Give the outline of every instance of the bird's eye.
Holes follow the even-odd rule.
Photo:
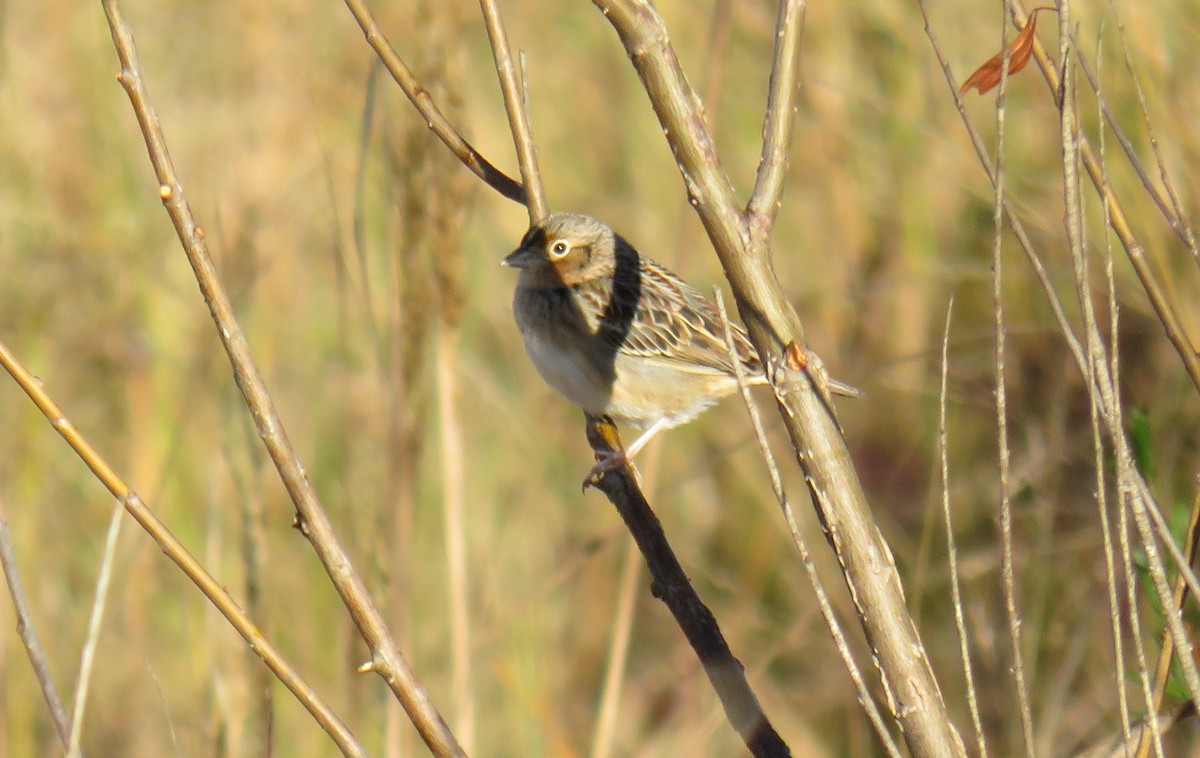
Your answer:
[[[553,242],[549,249],[552,258],[557,259],[561,258],[569,252],[570,246],[565,240],[558,240]]]

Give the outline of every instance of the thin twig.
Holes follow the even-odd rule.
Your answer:
[[[1059,7],[1060,33],[1059,69],[1061,73],[1061,139],[1064,156],[1064,180],[1067,240],[1071,249],[1078,297],[1083,315],[1089,355],[1089,364],[1094,367],[1099,363],[1103,348],[1091,298],[1092,289],[1088,278],[1082,233],[1082,205],[1078,167],[1082,154],[1083,137],[1077,125],[1074,91],[1074,69],[1069,64],[1071,59],[1070,0],[1062,0]],[[1186,579],[1189,572],[1188,561],[1180,554],[1172,536],[1156,507],[1149,507],[1150,493],[1139,477],[1136,483],[1135,510],[1140,502],[1145,513],[1134,512],[1148,556],[1155,553],[1154,539],[1145,523],[1147,515],[1155,522],[1161,538],[1180,568],[1180,577]],[[1169,604],[1172,593],[1167,592],[1165,574],[1161,565],[1150,570],[1159,592],[1168,626],[1179,639],[1188,641],[1180,653],[1191,659],[1190,640],[1179,619],[1178,609]],[[1200,683],[1193,660],[1182,661],[1185,679],[1194,693],[1200,694]],[[1123,461],[1119,467],[1127,471],[1133,469],[1132,463]],[[1114,397],[1108,401],[1115,412],[1120,402]],[[1102,193],[1108,189],[1101,178],[1096,187]]]
[[[57,735],[65,751],[70,743],[70,720],[53,679],[48,661],[38,635],[18,567],[2,502],[0,500],[0,567],[4,572],[10,596],[13,602],[17,633],[24,646],[36,679],[46,703]]]
[[[1131,740],[1130,704],[1126,681],[1125,644],[1121,631],[1121,610],[1119,601],[1117,567],[1107,493],[1107,467],[1105,463],[1105,452],[1098,403],[1089,402],[1089,412],[1094,458],[1093,464],[1096,481],[1096,499],[1105,561],[1106,581],[1115,664],[1113,673],[1117,695],[1122,738],[1126,744]],[[1105,234],[1104,256],[1106,289],[1108,297],[1109,318],[1110,370],[1114,381],[1119,387],[1119,313],[1111,235]],[[1099,139],[1103,185],[1108,188],[1104,130],[1100,130]],[[1107,107],[1097,81],[1092,83],[1101,108]],[[1097,45],[1097,61],[1101,60],[1099,39]],[[1087,71],[1085,59],[1081,53],[1079,57]],[[1106,206],[1104,229],[1108,228]],[[1094,365],[1088,368],[1094,374]]]
[[[0,341],[0,364],[9,373],[81,459],[143,529],[226,618],[253,650],[311,714],[317,722],[331,737],[346,756],[365,756],[366,752],[348,728],[319,697],[311,686],[279,652],[222,585],[206,570],[78,430],[44,388],[40,380],[31,374],[4,343]]]
[[[976,741],[979,758],[986,758],[988,754],[979,708],[974,674],[970,654],[969,636],[963,612],[957,549],[951,513],[948,450],[947,412],[949,345],[949,335],[954,301],[952,297],[947,307],[942,343],[940,373],[938,432],[938,453],[940,465],[943,519],[946,532],[948,569],[952,595],[952,602],[969,708]]]
[[[1174,564],[1179,571],[1179,578],[1193,595],[1200,597],[1200,581],[1190,566],[1192,559],[1176,543],[1170,526],[1159,509],[1155,508],[1147,508],[1147,513],[1153,523],[1155,532],[1164,545]],[[1132,483],[1141,499],[1146,500],[1151,496],[1144,481],[1137,481]],[[1176,615],[1182,612],[1181,608],[1172,606]]]
[[[1031,756],[1035,755],[1031,707],[1025,678],[1014,565],[1006,377],[1006,327],[1003,297],[1003,240],[1005,157],[1004,143],[1006,114],[1005,104],[1011,55],[1007,40],[1008,28],[1003,10],[1001,16],[1001,47],[1003,55],[996,105],[996,149],[993,214],[992,287],[992,303],[994,318],[995,403],[999,486],[999,516],[1001,547],[1001,577],[1012,664],[1010,670],[1013,677],[1025,754]]]
[[[1086,136],[1080,133],[1077,138],[1080,158],[1090,180],[1107,209],[1107,219],[1122,245],[1152,308],[1163,327],[1165,335],[1175,349],[1194,387],[1200,392],[1200,355],[1178,312],[1146,258],[1145,250],[1136,236],[1120,201],[1103,180],[1103,173]],[[1032,51],[1051,95],[1057,104],[1062,87],[1059,72],[1061,66],[1050,57],[1036,37]],[[1028,17],[1014,0],[1011,9],[1014,23],[1023,27]]]
[[[1121,552],[1122,565],[1124,569],[1126,609],[1129,617],[1129,628],[1141,693],[1148,713],[1153,703],[1152,691],[1145,650],[1142,640],[1143,630],[1141,619],[1141,612],[1138,607],[1138,574],[1134,559],[1129,518],[1133,509],[1129,502],[1133,499],[1120,487],[1122,472],[1118,466],[1118,545]],[[1151,719],[1150,723],[1156,758],[1165,758],[1160,731],[1156,720]],[[1110,431],[1110,442],[1113,437]]]
[[[112,569],[123,520],[123,510],[118,503],[111,515],[95,590],[93,604],[81,657],[75,690],[71,721],[72,727],[67,753],[68,758],[79,758],[82,729],[98,643],[111,583]]]
[[[1169,196],[1164,198],[1162,192],[1149,176],[1133,144],[1103,96],[1100,77],[1093,70],[1082,50],[1077,48],[1077,58],[1093,92],[1096,96],[1101,116],[1116,138],[1142,185],[1179,239],[1189,248],[1196,262],[1200,263],[1200,253],[1194,231],[1187,222],[1159,150],[1149,121],[1148,112],[1140,82],[1132,70],[1132,64],[1124,38],[1123,27],[1118,21],[1128,71],[1138,95],[1141,110],[1144,116],[1152,148],[1159,165],[1160,178]],[[1104,141],[1104,131],[1100,130],[1097,135],[1100,141]],[[1110,2],[1113,14],[1117,13],[1116,5]],[[1100,59],[1097,54],[1098,67]]]
[[[468,169],[503,196],[519,203],[526,204],[526,193],[521,184],[493,165],[468,143],[434,103],[428,91],[421,84],[387,39],[371,12],[361,0],[345,0],[346,5],[363,31],[367,41],[404,93],[424,118],[428,127]]]
[[[775,34],[775,44],[766,109],[764,118],[762,151],[755,182],[746,210],[747,220],[752,232],[766,239],[769,235],[780,206],[794,129],[796,102],[800,82],[799,71],[801,43],[806,7],[806,0],[783,0],[779,5]]]
[[[208,252],[203,230],[197,225],[176,172],[138,64],[132,34],[122,18],[117,0],[102,0],[122,68],[117,77],[127,93],[140,126],[160,188],[160,196],[182,243],[233,369],[235,378],[268,452],[296,508],[298,529],[308,538],[371,652],[371,660],[361,668],[381,675],[405,709],[428,746],[438,755],[461,755],[461,748],[392,639],[382,616],[338,540],[314,488],[292,446]]]
[[[1125,521],[1128,508],[1132,509],[1139,535],[1145,549],[1153,586],[1164,607],[1170,607],[1171,594],[1154,536],[1155,526],[1145,511],[1157,508],[1131,458],[1110,366],[1101,363],[1090,369],[1078,339],[1069,323],[1054,286],[1019,217],[1005,197],[1004,211],[1014,235],[1033,270],[1078,371],[1096,393],[1092,401],[1100,403],[1100,413],[1116,454],[1119,491],[1122,496],[1120,513],[1122,521],[1118,533],[1121,541],[1122,559],[1129,577],[1126,586],[1128,597],[1127,610],[1131,617],[1132,640],[1139,663],[1139,670],[1148,704],[1151,700],[1141,644],[1136,597],[1136,583],[1132,567],[1132,553]],[[978,159],[989,181],[996,182],[995,171],[978,132],[970,120],[957,90],[956,79],[934,31],[925,0],[918,0],[927,36]],[[1176,614],[1168,614],[1168,622],[1177,643],[1182,640],[1187,652],[1193,648],[1190,641],[1183,633]],[[1189,654],[1178,658],[1189,683],[1200,676]],[[1105,202],[1106,217],[1119,208],[1115,203]],[[1120,239],[1121,224],[1114,220],[1109,224]],[[1081,154],[1087,167],[1085,146],[1081,140]]]
[[[723,324],[724,338],[734,369],[740,392],[754,431],[760,454],[766,464],[773,493],[780,507],[817,599],[819,608],[858,695],[858,699],[888,754],[898,758],[901,754],[863,677],[843,632],[796,519],[794,510],[786,493],[780,473],[767,438],[760,410],[754,401],[742,362],[738,359],[730,322],[722,293],[719,288],[714,288],[714,299]]]
[[[506,33],[495,0],[480,0],[481,9],[484,17],[496,67],[500,86],[519,163],[531,225],[536,225],[550,214],[541,180],[528,112],[512,59]]]
[[[1174,727],[1196,717],[1196,706],[1194,701],[1188,701],[1171,709],[1165,713],[1146,716],[1134,725],[1131,735],[1127,738],[1121,735],[1099,741],[1090,748],[1077,753],[1074,758],[1129,758],[1135,754],[1136,740],[1143,739],[1149,732],[1160,736],[1160,742],[1156,743],[1160,749],[1159,755],[1161,756],[1161,736]]]
[[[1161,709],[1167,684],[1170,677],[1170,666],[1174,652],[1174,641],[1168,629],[1163,629],[1159,657],[1156,665],[1151,708],[1149,710],[1151,714],[1158,714]],[[1189,566],[1194,563],[1200,543],[1196,535],[1200,529],[1200,490],[1194,497],[1190,514],[1184,553],[1187,557]],[[1152,738],[1162,739],[1157,731],[1156,722],[1151,722],[1154,728],[1141,730],[1136,753],[1136,758],[1147,758]],[[1188,597],[1189,586],[1186,579],[1186,571],[1181,571],[1175,582],[1173,609],[1181,610]],[[1130,740],[1126,734],[1126,744]],[[1158,748],[1161,755],[1161,744]]]
[[[1187,222],[1183,207],[1166,166],[1150,117],[1149,107],[1141,81],[1134,69],[1124,25],[1119,16],[1119,11],[1115,2],[1109,0],[1110,10],[1117,19],[1117,29],[1124,61],[1129,81],[1133,84],[1149,143],[1158,167],[1160,180],[1170,200],[1173,213],[1168,212],[1156,187],[1144,179],[1145,173],[1131,149],[1127,149],[1130,162],[1143,180],[1143,184],[1159,206],[1164,216],[1192,253],[1195,262],[1200,264],[1200,251],[1195,232]],[[1105,103],[1101,99],[1106,119],[1118,136],[1123,136],[1123,132],[1116,128],[1116,121],[1109,112]],[[1081,54],[1080,59],[1090,79],[1090,71]],[[1099,88],[1093,82],[1093,87],[1099,97]]]

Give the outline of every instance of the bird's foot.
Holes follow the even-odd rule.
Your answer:
[[[586,491],[590,487],[596,487],[605,475],[621,469],[630,464],[630,457],[623,449],[600,456],[596,463],[590,470],[582,482],[582,489]]]

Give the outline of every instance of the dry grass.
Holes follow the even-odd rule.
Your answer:
[[[464,178],[389,81],[380,80],[361,168],[363,116],[373,58],[344,7],[284,2],[269,7],[130,2],[126,9],[175,159],[295,445],[414,666],[453,725],[456,715],[436,366],[438,324],[461,317],[453,344],[464,457],[465,550],[476,755],[577,755],[593,743],[627,537],[602,497],[577,491],[590,459],[580,414],[539,382],[508,315],[512,276],[496,264],[524,231],[524,212]],[[237,597],[255,591],[261,624],[375,753],[397,755],[417,742],[378,681],[352,672],[366,654],[305,542],[289,528],[292,513],[245,415],[190,273],[165,217],[124,95],[99,5],[49,1],[0,5],[0,336],[43,380],[70,416]],[[869,393],[839,407],[853,454],[902,571],[953,717],[968,728],[940,523],[937,446],[940,344],[948,300],[957,302],[949,340],[950,493],[984,726],[996,756],[1021,751],[1000,591],[990,292],[991,195],[931,54],[915,4],[850,2],[809,7],[796,149],[775,240],[779,274],[803,313],[810,341],[834,374]],[[1035,735],[1042,755],[1065,755],[1119,729],[1086,396],[1024,258],[1010,244],[1004,253],[1016,563]],[[877,749],[778,515],[744,410],[732,401],[665,439],[653,505],[781,732],[799,755],[872,755]],[[705,290],[720,278],[645,97],[613,34],[588,4],[504,3],[512,42],[528,51],[533,120],[551,205],[606,217],[634,242]],[[83,734],[86,755],[264,754],[260,664],[141,532],[126,528],[120,541]],[[69,699],[92,604],[111,501],[13,384],[0,381],[0,489],[35,617],[59,688]],[[741,750],[692,655],[662,607],[643,590],[637,596],[613,754],[726,756]],[[1163,507],[1188,506],[1195,486],[1200,404],[1125,261],[1117,255],[1123,400],[1145,413],[1154,470],[1146,477]],[[1119,8],[1158,139],[1190,217],[1200,216],[1195,179],[1200,161],[1200,25],[1188,0]],[[446,78],[474,144],[501,166],[514,167],[483,29],[470,6],[456,22],[431,2],[375,8],[385,28],[425,79]],[[1063,220],[1058,114],[1032,68],[1008,83],[1007,184],[1064,298],[1074,292]],[[707,106],[736,186],[753,183],[774,8],[738,2],[718,99]],[[0,601],[0,756],[55,755],[55,734],[13,627],[10,604]],[[1111,181],[1191,335],[1200,334],[1199,270],[1109,144]],[[1100,33],[1106,97],[1149,165],[1154,165],[1107,5],[1074,9],[1089,56]],[[955,2],[934,8],[934,26],[960,79],[998,47],[996,8]],[[298,705],[273,683],[274,754],[327,755],[334,749]],[[698,84],[706,67],[710,6],[662,0],[684,65]],[[822,572],[837,576],[816,524],[801,511]],[[967,109],[985,131],[994,121],[991,98],[969,97]],[[1146,604],[1144,636],[1152,658],[1162,621]],[[1100,208],[1089,200],[1089,242],[1103,250]],[[447,65],[425,51],[429,34],[457,52]],[[844,621],[854,614],[839,581],[826,581]],[[1095,104],[1083,96],[1080,117],[1094,136]],[[1044,18],[1040,37],[1054,48],[1054,25]]]

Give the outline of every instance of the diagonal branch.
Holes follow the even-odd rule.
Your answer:
[[[791,755],[789,749],[770,723],[747,680],[742,665],[733,655],[712,614],[700,599],[670,546],[659,521],[643,495],[630,468],[626,467],[606,473],[594,483],[616,507],[646,560],[652,576],[652,593],[667,606],[698,656],[724,708],[729,720],[754,756],[772,758]],[[621,449],[615,426],[609,418],[587,415],[587,438],[599,461]]]
[[[744,368],[736,353],[731,326],[720,288],[714,286],[714,297],[724,330],[724,338],[735,372],[742,399],[750,418],[761,456],[766,464],[773,493],[780,507],[792,538],[815,594],[818,606],[833,639],[836,648],[858,693],[858,699],[889,756],[898,758],[900,752],[855,659],[814,564],[807,543],[800,530],[792,504],[784,488],[782,478],[769,444],[758,407],[751,394]]]
[[[524,187],[488,161],[468,142],[434,103],[427,89],[422,86],[411,70],[388,41],[371,12],[361,0],[345,0],[346,5],[364,33],[366,40],[402,90],[425,120],[427,125],[459,159],[471,171],[503,196],[519,203],[526,204],[526,195]]]
[[[768,238],[781,204],[784,181],[794,130],[796,100],[799,88],[799,62],[806,5],[805,0],[785,0],[780,3],[776,29],[776,41],[763,129],[762,152],[753,190],[746,208],[746,214],[752,233],[764,239]]]
[[[347,756],[364,756],[368,754],[348,728],[320,698],[312,687],[291,665],[262,633],[220,582],[207,571],[79,431],[46,391],[41,381],[30,373],[5,344],[0,343],[0,365],[8,372],[80,458],[142,528],[224,616],[264,663],[295,696]]]
[[[233,369],[235,379],[268,452],[295,507],[297,527],[310,542],[371,652],[371,660],[362,670],[381,674],[428,745],[436,755],[458,755],[463,752],[392,638],[382,616],[336,536],[314,488],[294,450],[243,333],[207,248],[204,232],[196,223],[176,172],[138,64],[132,33],[123,20],[116,0],[102,0],[122,69],[117,78],[125,89],[139,123],[160,188],[160,194],[195,275]]]

